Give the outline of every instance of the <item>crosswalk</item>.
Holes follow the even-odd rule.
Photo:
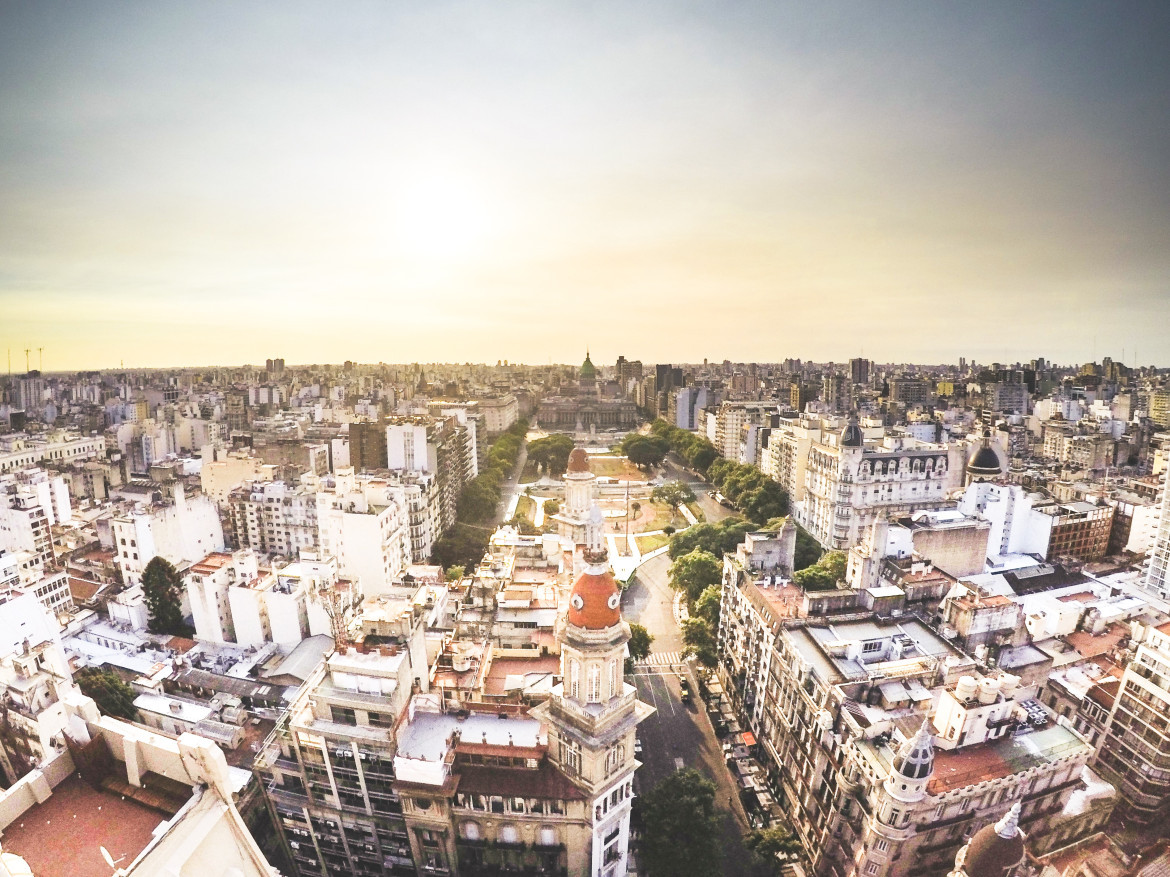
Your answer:
[[[638,662],[639,665],[652,666],[664,666],[678,664],[682,663],[684,659],[683,653],[676,651],[670,652],[659,652],[651,653],[645,660]]]

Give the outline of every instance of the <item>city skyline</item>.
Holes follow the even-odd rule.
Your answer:
[[[1170,14],[1160,5],[1040,4],[942,8],[772,5],[591,7],[348,4],[338,8],[244,5],[216,11],[173,4],[129,7],[4,4],[0,14],[0,100],[7,123],[0,135],[0,340],[18,370],[26,348],[44,348],[45,371],[255,362],[276,352],[291,362],[574,361],[588,346],[599,363],[623,354],[651,361],[845,360],[859,354],[878,361],[1086,361],[1108,355],[1129,365],[1166,364],[1170,355],[1165,316],[1170,272],[1170,65],[1163,50]]]

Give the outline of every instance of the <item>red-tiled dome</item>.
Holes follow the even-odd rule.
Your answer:
[[[620,593],[612,574],[608,571],[602,573],[584,572],[572,588],[567,618],[569,623],[586,629],[599,630],[613,626],[621,621],[620,606]]]
[[[976,832],[966,848],[961,872],[969,877],[1005,877],[1014,873],[1023,860],[1025,853],[1025,840],[1017,825],[1021,806],[1017,803],[998,823],[986,826]]]
[[[985,826],[971,840],[964,863],[964,873],[970,877],[1003,877],[1020,864],[1024,857],[1024,840],[1019,834],[1009,839],[1001,838],[991,826]]]
[[[570,453],[567,466],[567,473],[589,473],[588,456],[586,452],[583,448],[576,448]]]

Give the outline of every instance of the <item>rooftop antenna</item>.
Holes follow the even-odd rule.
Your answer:
[[[24,352],[25,352],[26,356],[26,374],[29,370],[30,372],[29,356],[31,352],[31,348],[26,348]]]

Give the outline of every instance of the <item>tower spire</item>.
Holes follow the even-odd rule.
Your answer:
[[[1000,837],[1006,839],[1011,839],[1017,836],[1019,830],[1018,827],[1019,818],[1021,814],[1021,804],[1017,801],[1009,810],[995,825],[996,834]]]

